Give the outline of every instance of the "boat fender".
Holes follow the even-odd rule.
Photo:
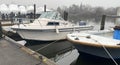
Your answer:
[[[89,36],[86,36],[86,38],[90,39],[91,38],[90,34]]]
[[[56,28],[56,33],[59,33],[59,31],[57,27]]]
[[[79,40],[78,36],[77,38],[76,36],[75,40]]]

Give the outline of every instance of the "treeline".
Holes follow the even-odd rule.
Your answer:
[[[67,11],[68,13],[68,19],[69,21],[73,21],[77,22],[75,21],[85,20],[83,21],[89,20],[97,22],[101,20],[101,16],[104,14],[105,15],[116,15],[117,11],[116,13],[116,8],[110,7],[112,8],[106,8],[106,9],[102,7],[92,7],[89,5],[84,5],[80,4],[82,5],[77,5],[73,4],[73,5],[69,7],[63,6],[65,7],[58,7],[57,10],[58,11],[63,15],[63,11]],[[108,18],[106,19],[108,20],[112,20],[114,19]]]

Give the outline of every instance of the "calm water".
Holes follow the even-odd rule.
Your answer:
[[[80,52],[80,56],[77,50],[72,48],[72,45],[67,41],[59,41],[57,42],[52,44],[47,47],[44,48],[38,51],[40,53],[56,62],[57,64],[62,65],[70,65],[73,61],[76,62],[71,65],[115,65],[113,61],[111,59],[107,59],[94,56]],[[42,41],[43,44],[38,44],[38,43],[42,43],[41,42],[37,42],[37,43],[37,45],[33,44],[35,45],[30,45],[26,46],[36,51],[42,47],[46,46],[47,45],[49,45],[46,43],[50,43],[52,42],[47,42],[44,44]],[[119,63],[120,65],[120,60],[116,60],[118,64]],[[36,43],[35,41],[34,43]],[[74,61],[75,60],[77,61]]]
[[[50,42],[44,42],[36,41],[38,42],[34,41],[26,41],[28,42],[26,46],[44,55],[49,58],[55,57],[56,55],[60,55],[67,52],[68,51],[72,50],[73,49],[74,49],[73,45],[68,42],[69,41],[64,40],[64,41]]]
[[[94,56],[92,55],[86,54],[81,52],[77,60],[75,65],[116,65],[111,59],[107,59],[99,57]],[[120,64],[120,60],[118,59],[116,60],[115,60],[118,64],[119,65]],[[98,52],[99,52],[99,51],[98,50]]]
[[[75,49],[71,43],[65,40],[63,41],[59,41],[55,43],[50,44],[52,43],[50,42],[42,42],[30,41],[32,42],[28,41],[28,44],[26,46],[36,51],[37,51],[47,57],[51,59],[57,63],[57,64],[62,65],[69,65],[75,60],[76,60],[79,54],[76,49]],[[48,47],[45,47],[46,46]],[[43,48],[44,47],[46,48]],[[44,49],[41,49],[42,48]]]
[[[73,48],[72,44],[67,41],[58,41],[58,42],[51,44],[48,46],[38,51],[40,53],[56,62],[57,64],[62,65],[115,65],[113,61],[111,59],[107,59],[98,57],[84,53],[80,52],[80,56],[77,50]],[[44,42],[37,42],[33,41],[28,43],[30,44],[32,45],[25,45],[28,47],[36,51],[41,48],[47,45],[49,45],[47,44],[52,42],[48,42],[42,43]],[[119,63],[120,65],[120,60],[116,60],[118,64]],[[33,44],[30,43],[35,43]]]

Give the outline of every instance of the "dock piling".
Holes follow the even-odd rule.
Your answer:
[[[104,30],[105,23],[106,15],[102,15],[102,19],[101,23],[100,30]]]
[[[1,21],[0,19],[0,38],[2,38],[2,34],[3,34],[2,30],[2,26]]]
[[[44,6],[44,12],[46,12],[46,3]]]
[[[34,20],[36,17],[36,4],[34,4]]]

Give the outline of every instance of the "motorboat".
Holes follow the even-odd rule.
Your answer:
[[[113,59],[117,59],[120,58],[120,51],[119,53],[120,49],[120,28],[118,29],[114,29],[116,30],[112,29],[103,30],[95,31],[90,31],[75,33],[67,34],[67,38],[69,42],[70,41],[75,47],[79,52],[81,52],[91,55],[103,58],[106,58],[111,59],[109,58]]]
[[[73,32],[74,31],[78,31],[89,30],[93,29],[93,26],[89,25],[80,25],[82,26],[77,25],[77,26],[74,24],[68,21],[66,21],[61,17],[60,13],[59,13],[55,11],[50,11],[46,12],[43,12],[39,18],[34,20],[32,23],[26,24],[13,25],[11,28],[17,32],[23,39],[31,40],[46,41],[62,40],[66,39],[66,35],[69,33]]]

